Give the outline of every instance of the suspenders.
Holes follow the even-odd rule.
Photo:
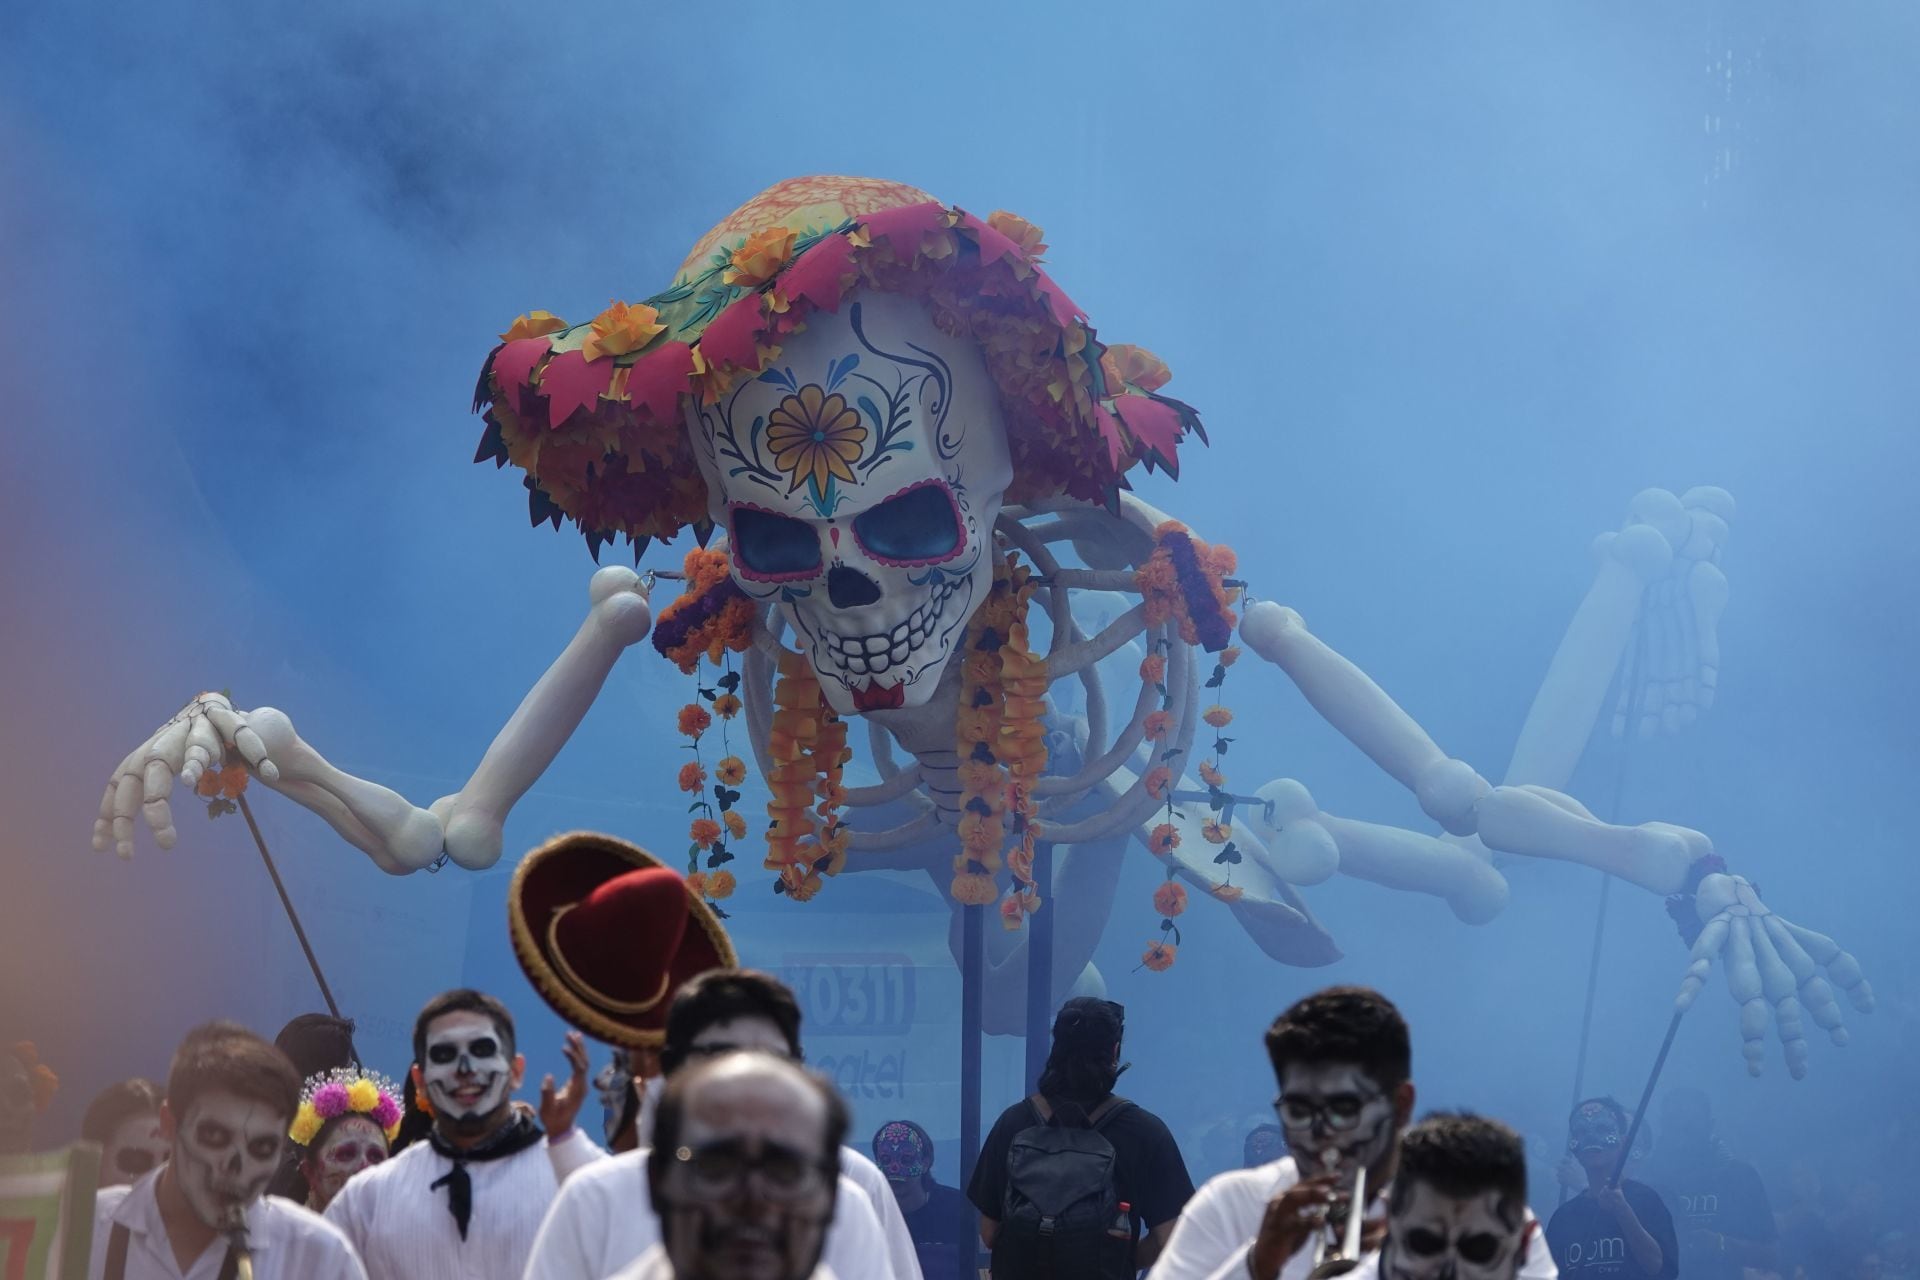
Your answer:
[[[104,1280],[125,1280],[126,1259],[130,1240],[130,1232],[127,1225],[116,1223],[110,1234],[105,1264]],[[229,1247],[217,1280],[235,1280],[238,1263],[237,1255]]]

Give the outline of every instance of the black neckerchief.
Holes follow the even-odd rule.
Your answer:
[[[520,1153],[540,1141],[544,1134],[530,1116],[516,1109],[508,1123],[475,1147],[460,1149],[447,1142],[436,1129],[429,1130],[428,1139],[433,1151],[454,1163],[451,1172],[430,1184],[430,1189],[448,1188],[448,1207],[454,1218],[462,1240],[466,1240],[472,1209],[472,1183],[465,1164],[503,1159]]]

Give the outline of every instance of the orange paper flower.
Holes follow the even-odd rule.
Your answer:
[[[1202,830],[1203,838],[1212,844],[1223,845],[1231,839],[1232,835],[1231,825],[1215,819],[1208,819],[1203,825]]]
[[[1169,854],[1180,845],[1181,839],[1177,829],[1172,823],[1161,823],[1154,828],[1150,834],[1148,843],[1150,851],[1156,855],[1164,856]]]
[[[1175,960],[1177,948],[1172,944],[1161,941],[1153,941],[1142,955],[1142,966],[1153,972],[1164,972],[1171,968]]]
[[[683,735],[697,739],[711,724],[711,717],[705,709],[694,703],[688,703],[679,710],[677,722],[679,732]]]
[[[1211,762],[1202,762],[1198,767],[1198,773],[1201,780],[1209,786],[1215,788],[1223,788],[1226,784],[1225,775]]]
[[[1020,894],[1010,892],[1000,901],[999,912],[1003,929],[1010,931],[1016,931],[1022,927],[1025,917],[1023,900]]]
[[[741,699],[733,693],[723,693],[714,699],[712,706],[713,713],[726,720],[731,720],[739,713],[743,705]]]
[[[1213,886],[1210,891],[1214,897],[1229,903],[1237,901],[1243,896],[1244,891],[1242,887],[1222,882]]]
[[[722,830],[718,822],[703,817],[694,819],[690,825],[689,834],[693,843],[704,849],[709,847],[720,837]]]
[[[769,415],[765,442],[775,468],[790,477],[789,494],[805,483],[821,495],[835,477],[848,484],[858,483],[851,465],[859,460],[870,431],[841,393],[826,393],[819,385],[809,383],[781,401]]]
[[[630,305],[614,300],[591,324],[591,336],[582,344],[581,351],[587,361],[630,353],[642,349],[665,329],[653,307],[644,304]]]
[[[717,781],[729,787],[736,786],[744,781],[746,774],[746,763],[738,756],[727,756],[718,762],[715,771],[715,777]]]
[[[950,886],[950,893],[956,902],[969,906],[984,906],[992,903],[998,895],[993,878],[983,873],[966,872],[954,876]]]
[[[1164,765],[1155,767],[1148,771],[1143,780],[1144,790],[1153,798],[1157,800],[1164,799],[1171,788],[1172,776],[1170,768]]]
[[[986,221],[988,225],[1014,241],[1029,259],[1038,259],[1048,248],[1043,239],[1043,230],[1021,217],[1005,210],[996,210],[988,215]]]
[[[751,288],[766,282],[779,272],[792,256],[795,234],[792,230],[770,226],[750,236],[730,257],[730,265],[722,276],[723,283],[729,286]]]
[[[1166,671],[1166,660],[1164,656],[1159,654],[1153,654],[1143,660],[1140,666],[1140,674],[1144,682],[1151,684],[1159,684],[1164,680]]]
[[[686,875],[685,881],[688,891],[696,897],[705,898],[709,897],[709,886],[707,873],[696,871]]]
[[[1167,881],[1156,889],[1153,896],[1153,903],[1156,910],[1164,917],[1173,918],[1183,913],[1187,905],[1187,890],[1176,881]]]
[[[703,790],[706,780],[706,772],[698,762],[689,762],[682,765],[678,774],[678,787],[683,792],[695,794]]]
[[[730,871],[722,869],[709,874],[707,885],[707,896],[709,900],[717,901],[730,897],[736,889],[736,878]]]
[[[1219,704],[1214,704],[1205,709],[1202,718],[1207,724],[1217,729],[1223,729],[1233,721],[1233,714],[1229,708]]]
[[[723,822],[730,836],[735,839],[744,839],[747,833],[747,824],[745,818],[737,811],[729,810],[722,815]]]
[[[823,883],[821,875],[817,871],[807,870],[798,865],[790,865],[781,870],[781,881],[786,887],[786,896],[797,902],[807,902],[817,894]]]
[[[1171,374],[1165,362],[1146,349],[1130,344],[1115,344],[1107,347],[1100,360],[1101,370],[1109,395],[1117,394],[1126,386],[1150,393],[1157,390],[1170,380]]]
[[[1221,652],[1217,657],[1218,664],[1223,667],[1231,667],[1240,658],[1242,650],[1237,646],[1230,646]]]
[[[542,310],[535,310],[517,317],[506,332],[498,335],[503,343],[531,337],[537,337],[556,332],[568,327],[565,321],[552,313]]]
[[[1143,721],[1143,735],[1147,741],[1158,741],[1165,737],[1171,725],[1171,714],[1164,710],[1158,710],[1148,714]]]

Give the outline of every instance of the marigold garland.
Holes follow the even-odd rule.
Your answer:
[[[851,835],[839,812],[845,800],[844,767],[851,756],[845,723],[827,706],[814,671],[804,653],[782,649],[774,693],[776,709],[769,734],[769,821],[765,867],[780,874],[773,890],[801,903],[810,900],[822,886],[821,875],[836,876],[845,866]]]
[[[1044,724],[1048,678],[1045,661],[1031,649],[1027,611],[1037,586],[1030,569],[1011,553],[996,562],[991,592],[970,621],[962,654],[962,682],[956,728],[961,804],[956,831],[962,846],[949,892],[965,905],[985,905],[994,899],[990,890],[1004,854],[1014,881],[1001,905],[1002,926],[1016,930],[1043,902],[1031,870],[1040,829],[1034,787],[1048,763]]]
[[[751,642],[755,605],[733,582],[728,554],[720,549],[695,548],[683,558],[683,592],[661,610],[653,628],[652,641],[657,651],[675,663],[684,674],[694,674],[703,658],[718,665],[728,652],[743,653]],[[726,720],[741,709],[737,695],[730,691],[713,701],[713,712]]]
[[[727,840],[745,838],[745,820],[734,810],[741,797],[736,787],[744,780],[745,763],[732,752],[729,737],[730,714],[719,714],[722,755],[711,781],[701,759],[701,739],[714,726],[714,716],[701,702],[720,710],[722,699],[736,698],[741,677],[731,668],[731,643],[718,643],[714,651],[723,671],[712,686],[703,686],[695,674],[695,699],[677,712],[677,727],[688,739],[694,759],[680,767],[677,780],[680,791],[696,796],[689,808],[687,883],[689,891],[705,899],[722,919],[728,914],[715,904],[733,893],[737,883],[732,873],[721,868],[734,858]],[[691,663],[682,668],[696,674],[704,648],[693,650]],[[695,565],[691,555],[688,559],[690,581]],[[713,635],[702,643],[714,643]]]
[[[1147,622],[1152,625],[1176,620],[1181,640],[1218,654],[1228,646],[1237,618],[1231,606],[1240,595],[1240,586],[1227,580],[1237,566],[1237,558],[1229,547],[1208,544],[1192,537],[1184,525],[1168,520],[1155,529],[1155,548],[1148,561],[1136,571],[1136,585],[1142,593]]]

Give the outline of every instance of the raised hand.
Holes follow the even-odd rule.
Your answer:
[[[540,1092],[539,1110],[540,1123],[551,1141],[562,1138],[572,1129],[589,1090],[589,1061],[582,1034],[571,1030],[566,1036],[563,1052],[571,1070],[565,1088],[556,1088],[555,1077],[550,1073],[544,1076]]]
[[[107,785],[94,826],[93,847],[104,852],[110,844],[123,859],[132,857],[135,813],[143,817],[161,848],[170,850],[178,839],[168,797],[176,780],[191,789],[206,771],[219,769],[236,756],[268,783],[277,780],[280,771],[245,713],[234,708],[226,694],[207,692],[194,698],[119,763]]]
[[[1723,962],[1728,990],[1741,1007],[1740,1022],[1749,1074],[1759,1076],[1764,1056],[1763,1039],[1771,1010],[1791,1076],[1797,1079],[1806,1075],[1808,1050],[1801,1016],[1808,1013],[1837,1046],[1847,1043],[1848,1035],[1832,986],[1837,983],[1858,1011],[1873,1009],[1873,994],[1856,960],[1828,937],[1797,925],[1770,911],[1749,882],[1740,876],[1712,873],[1703,879],[1695,895],[1695,908],[1704,926],[1692,948],[1692,958],[1675,1003],[1680,1010],[1688,1009],[1704,985],[1716,955]]]

